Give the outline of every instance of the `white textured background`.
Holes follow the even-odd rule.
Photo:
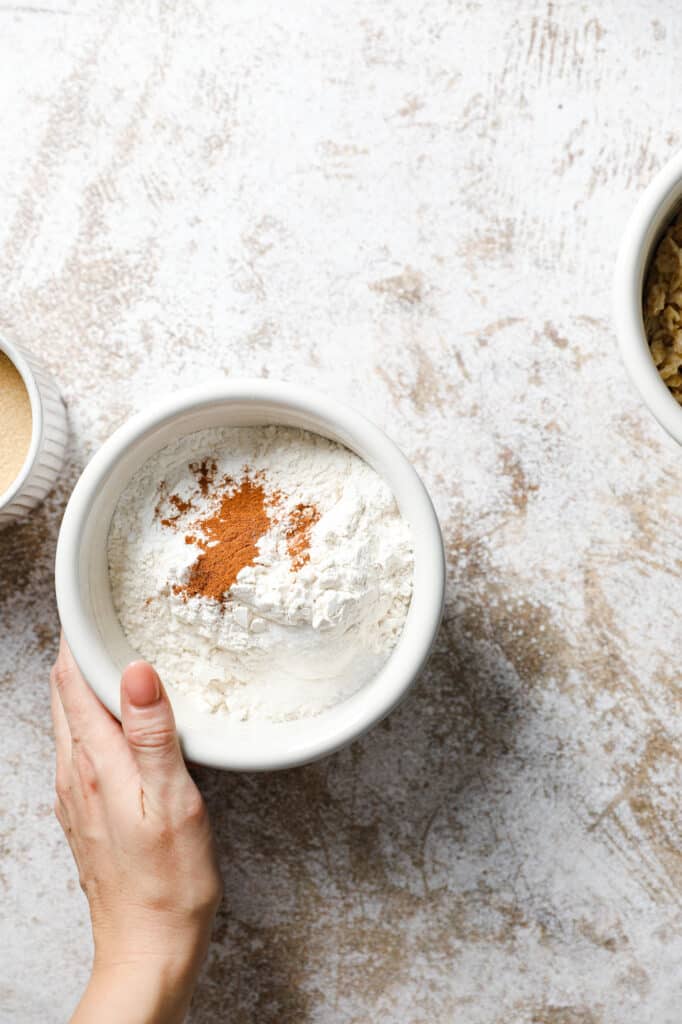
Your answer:
[[[618,361],[610,318],[610,285],[617,241],[638,192],[681,142],[679,91],[682,30],[678,4],[656,0],[580,3],[341,0],[330,2],[52,2],[0,4],[0,329],[44,358],[67,399],[73,438],[71,461],[59,489],[29,524],[0,538],[0,1022],[64,1021],[88,973],[88,917],[68,851],[51,814],[53,768],[46,680],[58,633],[51,574],[58,523],[70,489],[89,454],[129,413],[172,389],[225,374],[280,377],[313,385],[371,414],[409,453],[431,490],[443,523],[449,558],[448,604],[437,650],[417,690],[396,714],[357,745],[316,766],[268,778],[199,773],[216,825],[227,889],[192,1021],[267,1024],[679,1024],[682,1002],[680,650],[682,455],[638,403]]]

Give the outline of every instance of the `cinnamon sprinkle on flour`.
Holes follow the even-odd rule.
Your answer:
[[[217,504],[208,515],[190,520],[192,532],[185,534],[185,544],[196,544],[202,550],[190,568],[186,582],[173,584],[172,591],[186,600],[192,597],[204,597],[223,603],[242,569],[253,564],[259,554],[258,541],[268,532],[276,510],[282,499],[280,491],[267,496],[262,482],[252,479],[246,467],[243,479],[237,484],[227,475],[220,484],[215,485],[216,465],[214,459],[188,465],[195,476],[201,497],[207,498],[212,488],[212,497]],[[286,515],[285,533],[292,571],[298,571],[309,559],[309,549],[312,529],[321,516],[315,505],[298,503]],[[163,481],[159,489],[159,499],[155,507],[155,514],[163,527],[178,529],[195,506],[193,499],[183,499],[177,494],[167,494],[167,484]],[[168,505],[172,507],[172,514],[163,514]]]
[[[320,513],[314,505],[306,505],[299,502],[289,514],[289,524],[286,531],[288,551],[292,561],[293,570],[298,570],[309,561],[310,534],[313,527],[319,521]]]
[[[263,487],[246,477],[236,489],[229,490],[231,481],[225,481],[216,511],[204,518],[193,521],[192,526],[200,535],[186,535],[185,540],[191,544],[193,540],[202,551],[190,568],[187,582],[173,586],[174,593],[183,595],[184,599],[197,596],[209,598],[222,602],[242,569],[254,562],[258,554],[258,542],[271,526]]]

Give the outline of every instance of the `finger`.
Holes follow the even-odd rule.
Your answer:
[[[87,740],[94,747],[103,747],[110,743],[116,743],[115,736],[120,734],[118,723],[99,700],[84,679],[74,659],[62,633],[59,653],[54,670],[54,681],[67,722],[72,744]]]
[[[56,676],[56,666],[53,667],[50,673],[50,689],[51,711],[55,738],[56,758],[56,774],[58,779],[66,772],[71,756],[71,738],[64,710],[57,691]]]
[[[71,824],[68,812],[61,801],[57,799],[54,806],[55,815],[67,841],[73,855],[76,860],[76,839],[73,828]]]
[[[62,770],[58,769],[56,778],[55,791],[55,799],[53,807],[55,815],[67,838],[72,832],[69,810],[69,804],[71,801],[72,786],[71,781],[71,775],[69,770],[70,762],[67,762]]]
[[[170,701],[156,672],[148,663],[141,661],[130,664],[124,671],[121,682],[121,708],[123,731],[138,766],[143,787],[146,792],[160,791],[176,781],[187,782],[188,776],[181,751]]]
[[[69,835],[71,831],[70,821],[67,808],[61,799],[57,797],[54,803],[54,813],[65,835]]]

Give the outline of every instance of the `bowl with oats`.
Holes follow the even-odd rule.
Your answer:
[[[628,222],[619,249],[614,284],[614,317],[621,354],[627,370],[641,397],[653,415],[675,440],[682,444],[682,154],[678,154],[662,169],[642,194]]]

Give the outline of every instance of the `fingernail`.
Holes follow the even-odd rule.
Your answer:
[[[145,662],[134,662],[125,669],[123,679],[128,698],[131,704],[138,707],[147,707],[160,699],[161,693],[160,679],[153,667]]]

